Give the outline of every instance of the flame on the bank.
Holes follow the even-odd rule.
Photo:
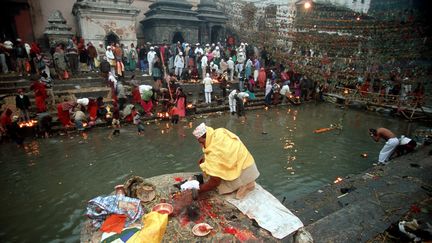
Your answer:
[[[158,118],[169,118],[169,113],[167,112],[158,112],[157,115]]]
[[[18,123],[18,124],[20,128],[25,127],[32,127],[36,125],[37,124],[37,120],[29,120],[31,121],[23,122]]]
[[[193,108],[193,104],[191,103],[187,105],[187,108]]]
[[[349,94],[349,90],[347,89],[345,89],[344,92],[344,94]]]
[[[338,183],[342,182],[343,179],[341,177],[337,177],[335,181],[334,182],[335,184]]]

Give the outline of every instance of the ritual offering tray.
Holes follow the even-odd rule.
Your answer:
[[[205,236],[209,234],[213,228],[209,224],[205,223],[198,223],[200,224],[196,224],[192,229],[192,233],[196,236],[201,236],[199,237]]]
[[[158,212],[162,214],[166,214],[170,215],[173,211],[173,206],[171,204],[165,203],[160,203],[156,205],[152,208],[152,211],[154,211]]]

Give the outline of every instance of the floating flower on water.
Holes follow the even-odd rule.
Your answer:
[[[338,183],[342,182],[343,179],[339,177],[338,176],[334,182],[335,184]]]

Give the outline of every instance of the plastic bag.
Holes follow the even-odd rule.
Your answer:
[[[168,221],[168,214],[161,214],[157,212],[150,212],[144,216],[143,220],[144,226],[141,230],[133,235],[127,242],[130,243],[146,242],[147,243],[157,243],[162,242],[163,237],[165,232]]]

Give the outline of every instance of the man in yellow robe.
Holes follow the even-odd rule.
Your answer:
[[[255,181],[259,175],[254,159],[250,153],[237,135],[224,128],[213,129],[202,123],[194,130],[193,134],[202,146],[204,155],[199,163],[202,170],[209,178],[205,183],[200,186],[200,192],[205,192],[216,188],[220,194],[224,194],[231,193],[236,191],[236,198],[241,199],[249,192],[253,190],[255,186]]]

